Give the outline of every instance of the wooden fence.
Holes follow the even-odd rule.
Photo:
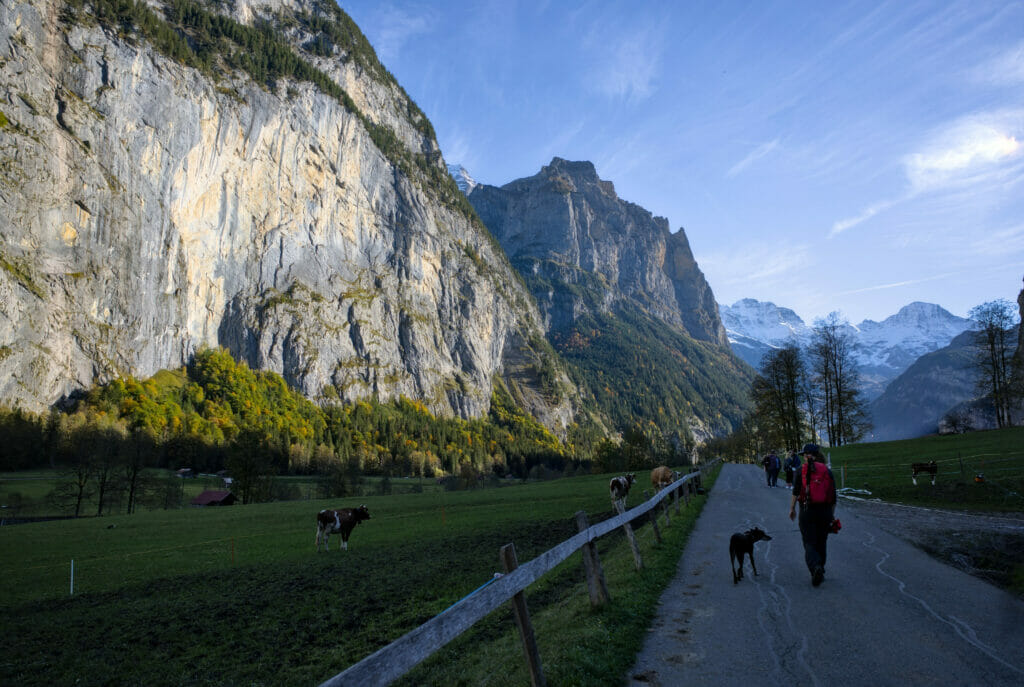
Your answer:
[[[578,513],[576,517],[581,529],[579,533],[518,568],[513,548],[509,544],[500,551],[507,572],[481,587],[429,621],[324,682],[320,687],[339,687],[346,686],[373,687],[389,685],[503,604],[511,600],[524,645],[534,685],[544,684],[522,592],[531,584],[579,550],[584,548],[584,561],[592,603],[607,599],[607,593],[593,541],[621,527],[632,540],[630,523],[652,511],[670,497],[674,498],[677,512],[681,493],[687,503],[694,486],[699,484],[709,465],[696,472],[685,475],[638,506],[593,526],[586,526],[585,514]],[[638,551],[634,549],[638,569],[642,565]],[[663,510],[668,517],[668,503]],[[656,525],[657,512],[651,521]]]

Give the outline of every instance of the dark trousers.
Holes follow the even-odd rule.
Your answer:
[[[779,472],[779,469],[769,469],[768,482],[769,486],[775,487],[777,484]]]
[[[817,566],[825,567],[827,552],[827,538],[832,519],[832,507],[827,505],[809,505],[800,507],[799,523],[805,555],[805,563],[812,574]]]

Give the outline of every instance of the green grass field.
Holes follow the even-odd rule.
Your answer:
[[[0,664],[0,684],[310,685],[320,682],[428,620],[499,572],[498,549],[512,541],[524,563],[574,534],[573,513],[584,509],[593,523],[612,515],[605,476],[599,475],[492,489],[379,496],[323,501],[299,501],[204,509],[184,509],[0,527],[0,632],[6,641]],[[650,526],[638,530],[647,568],[636,573],[624,536],[615,532],[598,542],[613,602],[600,611],[591,611],[578,552],[526,591],[549,684],[617,685],[639,648],[660,593],[674,575],[676,562],[704,497],[663,530],[665,542],[656,546]],[[510,611],[498,610],[408,676],[405,684],[524,684],[529,682]],[[348,550],[314,552],[315,513],[321,508],[366,503],[373,518],[355,529]],[[629,505],[639,504],[646,476],[642,474]],[[69,595],[73,558],[75,594]]]
[[[945,436],[932,436],[911,440],[860,444],[829,449],[834,474],[839,486],[870,490],[872,496],[888,501],[957,509],[1004,511],[1024,511],[1024,426],[1006,429]],[[918,475],[916,487],[911,480],[911,462],[936,461],[938,471],[936,483],[933,487],[929,475]],[[984,482],[974,481],[977,474],[984,474]]]
[[[60,482],[67,479],[57,470],[35,470],[0,474],[0,519],[33,518],[67,516],[70,512],[59,507],[48,497]],[[221,490],[226,488],[221,478],[213,475],[201,475],[194,478],[180,479],[167,470],[152,470],[147,473],[151,478],[169,482],[175,487],[174,507],[189,507],[192,499],[205,490]],[[318,498],[320,491],[320,479],[316,476],[280,476],[273,478],[279,491],[288,497],[274,500],[309,500]],[[420,478],[393,478],[387,481],[391,495],[445,491],[434,479]],[[382,477],[366,476],[355,489],[357,498],[360,494],[378,494],[382,492]],[[98,509],[95,495],[86,499],[82,512],[85,516],[95,515]],[[122,504],[116,503],[103,514],[125,510]],[[139,511],[149,510],[145,504],[137,505]],[[511,481],[499,481],[503,486]],[[156,510],[165,510],[160,506]]]

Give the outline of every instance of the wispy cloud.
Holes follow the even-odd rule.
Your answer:
[[[1013,255],[1019,255],[1024,256],[1024,224],[994,231],[972,241],[967,249],[974,255],[995,258],[1002,258]]]
[[[631,28],[615,26],[613,31],[602,29],[591,34],[585,42],[586,47],[598,58],[588,77],[591,89],[601,95],[634,103],[645,100],[654,93],[661,66],[665,43],[663,28],[653,23]]]
[[[397,61],[398,56],[406,42],[416,35],[428,33],[434,30],[437,18],[431,11],[427,11],[414,13],[392,5],[383,9],[375,20],[374,47],[381,62],[386,65]]]
[[[927,194],[961,195],[966,193],[964,203],[983,193],[997,193],[1024,176],[1024,110],[1005,110],[993,112],[976,113],[962,118],[934,131],[917,150],[903,157],[901,162],[907,183],[906,193],[897,198],[873,203],[856,215],[836,221],[829,232],[830,238],[850,229],[899,204]]]
[[[972,75],[974,80],[980,83],[999,86],[1016,86],[1024,83],[1024,40],[1014,46],[1009,47],[1003,53],[974,69]]]
[[[879,213],[891,207],[899,202],[899,200],[891,200],[877,203],[868,207],[856,216],[840,220],[834,223],[829,235],[830,238],[839,234],[870,219]]]
[[[729,178],[735,177],[752,164],[774,151],[779,145],[779,138],[774,139],[774,140],[764,143],[757,147],[744,158],[729,169],[726,175]]]
[[[957,272],[945,272],[945,273],[933,275],[923,278],[888,283],[839,292],[834,295],[838,296],[845,296],[904,287],[918,284],[931,282],[946,279],[957,274]]]
[[[903,162],[907,177],[914,192],[926,192],[997,173],[1007,164],[1011,164],[1020,158],[1024,150],[1018,138],[1024,131],[1024,112],[1002,112],[974,115],[959,121],[933,135],[921,150],[905,157]]]
[[[699,263],[706,274],[714,274],[716,284],[752,284],[768,281],[792,274],[813,264],[809,247],[805,245],[782,246],[775,244],[766,244],[757,246],[749,246],[741,252],[733,251],[700,255]]]

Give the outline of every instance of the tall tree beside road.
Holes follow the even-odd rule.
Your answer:
[[[763,357],[758,375],[752,385],[751,396],[760,425],[768,432],[772,445],[794,448],[801,446],[805,423],[805,410],[801,408],[801,391],[806,381],[806,369],[798,346],[794,343],[780,349],[774,349]]]
[[[854,343],[838,313],[833,312],[826,318],[816,322],[811,346],[809,350],[814,386],[820,401],[820,408],[831,447],[859,441],[871,427],[865,402],[859,389],[859,374],[853,358]]]
[[[978,326],[976,337],[977,353],[976,362],[979,373],[978,389],[991,397],[995,411],[997,427],[1003,428],[1011,425],[1010,409],[1019,398],[1011,384],[1012,378],[1012,357],[1014,352],[1011,347],[1013,337],[1011,329],[1016,323],[1014,309],[1011,303],[1003,298],[976,306],[969,311],[969,316]]]

